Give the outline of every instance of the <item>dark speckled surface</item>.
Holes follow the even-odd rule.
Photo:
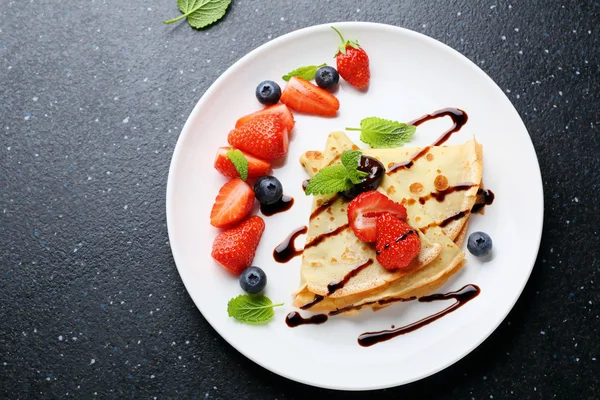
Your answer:
[[[457,49],[485,70],[509,96],[530,131],[540,161],[545,189],[545,226],[538,261],[521,299],[499,329],[474,352],[442,373],[416,383],[375,393],[381,398],[498,399],[600,399],[598,262],[600,209],[598,202],[600,159],[600,92],[600,4],[595,1],[460,1],[450,2],[416,1],[234,1],[225,19],[205,31],[194,31],[184,23],[164,27],[161,21],[178,15],[175,0],[0,1],[0,398],[201,398],[244,399],[363,398],[366,393],[342,393],[312,388],[280,378],[241,356],[207,324],[186,293],[173,262],[167,238],[164,205],[168,166],[180,129],[200,96],[225,69],[252,49],[279,35],[310,25],[341,20],[376,21],[405,27],[431,36]]]

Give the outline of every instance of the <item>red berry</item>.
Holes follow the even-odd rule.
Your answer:
[[[223,175],[232,178],[239,177],[239,173],[227,155],[227,152],[231,149],[228,147],[219,147],[214,163],[214,167]],[[270,167],[270,163],[255,157],[247,153],[242,152],[248,162],[248,178],[257,178],[268,174]]]
[[[339,107],[339,102],[337,98],[325,90],[299,77],[292,77],[287,84],[282,94],[280,101],[293,110],[309,114],[313,114],[325,116],[335,116]]]
[[[239,119],[236,123],[235,127],[237,128],[255,117],[259,115],[263,115],[270,114],[278,115],[283,121],[285,123],[289,133],[293,128],[295,124],[294,118],[292,113],[290,109],[284,104],[275,104],[277,105],[268,106],[261,110],[244,116]]]
[[[225,184],[220,190],[217,196],[211,212],[211,225],[221,228],[230,226],[236,222],[240,221],[248,215],[252,209],[254,201],[254,190],[245,182],[239,178],[234,178]]]
[[[406,219],[406,210],[404,206],[393,201],[380,192],[376,191],[363,192],[348,204],[347,214],[349,223],[355,234],[360,240],[367,242],[375,242],[377,239],[376,226],[378,217],[385,213],[390,213],[401,219]]]
[[[364,49],[360,47],[357,41],[346,41],[338,30],[332,27],[337,32],[343,42],[338,48],[338,52],[336,55],[336,61],[337,69],[341,77],[353,86],[360,89],[365,88],[369,85],[370,77],[369,59],[367,54]]]
[[[377,261],[388,270],[392,270],[407,267],[418,254],[421,248],[421,244],[416,230],[409,225],[404,221],[389,213],[385,213],[377,218],[376,230],[377,230],[376,254]]]
[[[215,261],[228,271],[238,276],[243,270],[251,265],[253,260],[260,240],[266,224],[260,216],[253,216],[238,226],[234,228],[223,231],[216,236],[213,243],[211,255]]]
[[[271,160],[279,158],[286,155],[288,150],[288,130],[285,124],[278,115],[270,114],[260,115],[252,119],[231,131],[228,136],[228,141],[230,145],[265,160]]]

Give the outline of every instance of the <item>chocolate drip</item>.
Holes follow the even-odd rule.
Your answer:
[[[452,134],[458,131],[467,123],[468,117],[467,113],[457,108],[445,108],[423,116],[407,124],[417,126],[427,121],[447,116],[451,118],[453,122],[452,127],[445,132],[431,145],[425,147],[411,157],[408,161],[401,163],[392,163],[388,166],[388,170],[387,174],[389,175],[401,169],[408,169],[412,167],[416,161],[427,153],[434,146],[440,146],[448,140]]]
[[[289,313],[286,317],[286,324],[291,328],[307,324],[321,324],[327,321],[328,316],[324,314],[317,314],[312,316],[308,318],[303,318],[298,312],[294,311]]]
[[[324,299],[324,296],[319,295],[315,295],[312,301],[300,307],[302,310],[306,310],[312,307]]]
[[[322,242],[329,237],[334,236],[340,233],[348,228],[349,227],[348,223],[343,225],[330,232],[324,233],[317,236],[312,240],[308,243],[305,244],[304,250],[305,250],[311,247],[319,245]]]
[[[261,204],[260,207],[261,213],[266,216],[271,216],[275,214],[289,210],[294,204],[294,200],[291,196],[283,195],[280,200],[272,204]]]
[[[332,294],[336,291],[344,287],[349,280],[354,277],[361,271],[372,264],[374,260],[370,259],[369,260],[355,268],[346,274],[340,281],[331,283],[327,285],[328,291],[328,296]]]
[[[314,219],[333,204],[340,198],[340,194],[336,194],[330,199],[324,202],[316,209],[312,212],[310,216],[310,220]]]
[[[298,236],[307,233],[307,228],[305,225],[294,230],[282,243],[277,246],[273,252],[273,256],[275,260],[280,263],[285,263],[289,261],[293,258],[303,253],[302,249],[298,250],[295,246],[295,240]]]
[[[430,194],[423,196],[418,199],[420,204],[425,204],[429,199],[434,198],[439,202],[443,202],[445,200],[446,196],[452,193],[460,191],[465,191],[477,185],[472,183],[461,183],[463,184],[458,184],[454,186],[449,187],[442,191],[431,192]]]
[[[443,310],[408,325],[394,329],[375,332],[367,332],[360,335],[357,342],[362,346],[367,347],[416,330],[456,310],[464,305],[477,296],[480,292],[480,288],[474,284],[469,284],[457,291],[443,294],[434,294],[422,297],[417,300],[420,302],[428,302],[452,299],[457,300],[453,304]]]

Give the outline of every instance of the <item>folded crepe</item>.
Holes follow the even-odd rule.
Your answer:
[[[474,140],[458,146],[431,147],[409,168],[399,168],[393,173],[388,172],[394,164],[405,164],[423,149],[365,149],[362,154],[379,159],[388,171],[378,189],[393,200],[404,204],[407,210],[407,222],[416,229],[422,244],[420,253],[407,268],[389,271],[377,262],[374,246],[359,240],[348,225],[346,210],[347,203],[337,195],[322,195],[314,197],[301,268],[301,283],[294,300],[294,306],[321,312],[356,312],[366,306],[377,309],[390,304],[392,300],[424,294],[440,286],[463,265],[464,254],[452,240],[462,241],[466,231],[466,225],[481,181],[482,161],[481,146]],[[309,151],[301,156],[300,162],[311,177],[322,168],[340,163],[341,154],[347,149],[359,149],[343,132],[333,132],[328,136],[325,152]]]

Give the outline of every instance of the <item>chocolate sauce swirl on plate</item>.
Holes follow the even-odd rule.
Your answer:
[[[422,297],[417,300],[420,302],[430,302],[442,300],[455,299],[454,303],[443,310],[408,325],[393,329],[374,332],[368,332],[361,334],[358,338],[358,344],[364,347],[368,347],[393,338],[416,330],[460,308],[474,298],[480,294],[480,287],[470,283],[457,291],[443,294],[434,294]]]
[[[273,252],[273,256],[275,260],[279,263],[285,263],[289,261],[293,258],[302,254],[304,249],[297,250],[295,246],[295,239],[299,236],[306,233],[308,229],[305,225],[294,230],[282,243],[277,246]]]

